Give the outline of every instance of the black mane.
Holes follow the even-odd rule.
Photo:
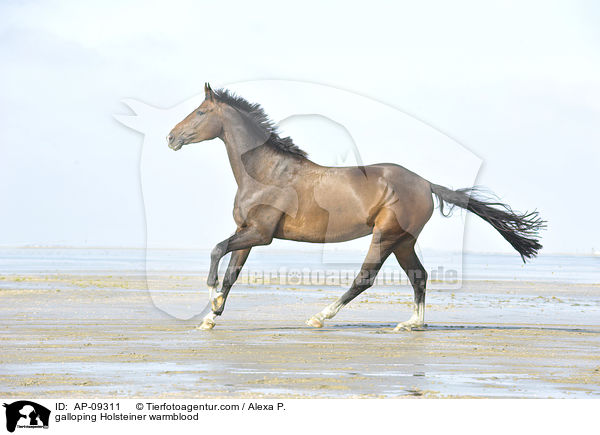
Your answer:
[[[253,122],[258,128],[268,133],[269,137],[266,143],[271,145],[276,149],[282,152],[303,157],[307,157],[307,153],[294,144],[293,140],[289,137],[280,137],[277,130],[278,128],[276,124],[268,118],[262,107],[256,103],[251,103],[227,89],[220,89],[212,92],[217,100],[226,104],[239,110],[248,116],[249,120]]]

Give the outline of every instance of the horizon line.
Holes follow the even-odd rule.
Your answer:
[[[121,246],[109,245],[105,246],[99,245],[90,246],[84,245],[46,245],[26,244],[24,245],[0,245],[0,249],[79,249],[102,250],[144,250],[157,251],[166,250],[197,251],[210,251],[211,247],[169,246],[154,247],[130,246]],[[422,248],[419,250],[423,251],[441,254],[466,254],[493,255],[512,256],[513,252],[487,251],[473,251],[469,250],[461,251],[451,251],[434,248]],[[570,251],[564,252],[558,252],[554,251],[548,252],[542,252],[537,256],[570,256],[593,257],[600,257],[600,250],[596,250],[592,247],[587,253]],[[325,244],[314,244],[311,248],[307,249],[305,248],[293,249],[277,247],[271,249],[274,251],[297,252],[303,252],[316,250],[320,246]],[[363,249],[349,248],[336,249],[339,252],[363,252]]]

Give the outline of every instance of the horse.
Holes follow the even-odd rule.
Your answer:
[[[252,103],[226,89],[213,90],[208,82],[204,84],[205,98],[200,105],[173,128],[167,137],[168,147],[175,151],[186,145],[219,138],[224,144],[237,186],[233,212],[236,229],[234,234],[216,245],[211,252],[208,278],[210,312],[203,317],[200,329],[213,329],[217,315],[222,316],[228,295],[253,247],[268,245],[275,239],[317,243],[343,242],[372,234],[372,239],[365,259],[351,286],[342,296],[306,321],[307,326],[321,327],[356,297],[373,285],[378,272],[387,258],[393,254],[408,277],[414,291],[413,316],[395,326],[394,331],[424,328],[427,273],[415,252],[416,239],[434,212],[434,195],[444,216],[444,206],[464,208],[491,224],[520,255],[523,261],[535,257],[541,248],[538,233],[545,225],[537,211],[519,213],[476,188],[453,190],[430,182],[400,165],[388,163],[348,167],[329,167],[316,164],[288,137],[281,137],[276,124],[271,121],[260,105]],[[220,260],[231,251],[231,257],[219,291],[218,268]]]

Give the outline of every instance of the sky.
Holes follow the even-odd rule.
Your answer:
[[[100,246],[145,247],[147,236],[140,170],[144,136],[116,121],[114,114],[131,114],[122,99],[138,100],[157,108],[183,107],[203,92],[204,81],[224,85],[271,80],[304,82],[340,90],[392,107],[461,145],[481,161],[475,182],[491,189],[516,210],[538,209],[549,225],[543,236],[544,252],[586,254],[600,250],[600,233],[597,229],[600,202],[596,200],[600,159],[600,27],[600,6],[594,2],[374,2],[340,6],[307,1],[285,6],[280,2],[98,2],[52,1],[5,1],[0,4],[0,233],[0,246]],[[198,242],[208,248],[228,235],[226,228],[234,229],[230,211],[235,190],[225,162],[219,162],[223,200],[205,212],[218,215],[223,227],[197,233]],[[510,252],[510,248],[494,230],[476,217],[466,216],[464,249],[477,252]],[[303,148],[317,150],[315,134],[302,136],[302,129],[327,130],[318,119],[303,119],[286,126],[301,136]],[[456,166],[456,182],[463,181],[457,161],[433,162],[426,177],[435,182],[436,170],[446,173]],[[435,231],[443,233],[443,219],[436,216],[432,231],[423,242],[425,248],[444,248]],[[222,144],[212,141],[203,150],[178,154],[180,160],[196,152],[215,159],[223,158]],[[197,195],[219,188],[200,177]],[[386,156],[386,142],[375,142],[372,155]],[[395,163],[404,164],[402,151],[388,152]],[[461,218],[460,212],[447,231],[455,231]],[[348,116],[360,113],[361,107],[348,106]],[[455,188],[463,187],[446,175],[443,180]],[[378,134],[386,132],[381,122]]]

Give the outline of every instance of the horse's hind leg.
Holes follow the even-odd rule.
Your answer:
[[[372,286],[381,267],[392,251],[394,246],[397,242],[399,236],[387,237],[380,231],[374,231],[373,238],[366,258],[359,273],[354,280],[350,289],[337,300],[315,315],[306,321],[306,325],[314,327],[322,327],[325,319],[330,319],[334,317],[340,309],[346,305],[361,293]]]
[[[221,290],[213,293],[211,290],[211,312],[205,316],[201,325],[200,324],[200,329],[212,329],[215,325],[215,318],[222,314],[229,291],[237,279],[248,256],[251,248],[233,251],[223,280],[223,284]]]
[[[414,240],[409,243],[401,245],[393,251],[400,265],[407,275],[411,283],[414,290],[414,310],[413,314],[409,320],[398,324],[394,330],[408,330],[425,326],[424,322],[425,300],[427,274],[425,269],[418,258],[414,250]]]

